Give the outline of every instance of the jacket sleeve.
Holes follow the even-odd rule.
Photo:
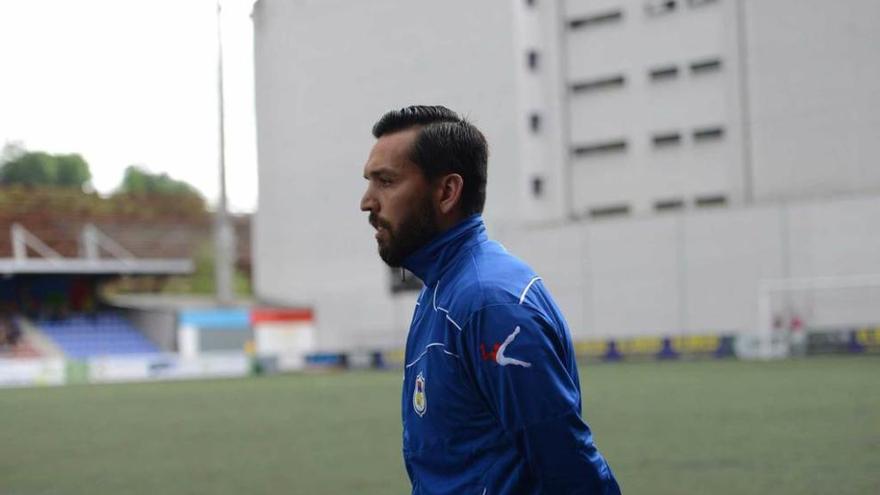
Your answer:
[[[543,493],[564,494],[592,494],[619,493],[614,477],[604,459],[593,444],[591,431],[580,415],[580,393],[577,378],[570,375],[576,371],[570,356],[571,348],[567,331],[553,326],[539,311],[526,305],[504,304],[486,307],[473,314],[460,333],[462,357],[476,389],[526,460],[532,474],[537,478]]]

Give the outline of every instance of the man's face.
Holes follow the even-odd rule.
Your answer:
[[[378,139],[371,151],[364,169],[364,176],[369,182],[360,204],[361,210],[369,212],[369,223],[377,229],[376,238],[380,257],[390,266],[399,267],[407,256],[431,240],[439,232],[431,191],[431,186],[417,165],[411,162],[408,157],[409,150],[418,132],[418,128],[412,128],[383,136]]]

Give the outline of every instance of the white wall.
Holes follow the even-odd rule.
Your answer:
[[[374,141],[369,129],[384,112],[412,104],[443,104],[468,116],[485,132],[490,143],[488,216],[496,226],[516,217],[517,200],[505,192],[516,188],[519,173],[517,160],[512,15],[509,1],[473,2],[459,0],[442,2],[377,0],[368,2],[260,0],[254,8],[255,37],[256,101],[258,118],[259,202],[254,228],[255,287],[258,297],[272,301],[314,306],[319,347],[370,345],[378,334],[400,342],[407,328],[414,295],[389,297],[387,270],[377,256],[374,235],[358,205],[365,186],[362,176],[363,164]]]
[[[696,7],[681,0],[673,11],[659,15],[648,14],[645,0],[621,0],[594,2],[567,1],[564,19],[569,20],[616,11],[623,13],[621,20],[573,29],[562,23],[558,26],[566,43],[565,52],[566,79],[569,83],[617,75],[625,77],[624,86],[590,91],[567,91],[570,146],[623,139],[628,143],[625,152],[570,157],[572,197],[569,208],[576,215],[585,215],[590,209],[626,204],[637,214],[651,213],[657,201],[678,199],[691,206],[697,197],[722,195],[731,203],[739,203],[744,196],[739,79],[738,19],[734,1],[722,1]],[[692,137],[694,130],[706,127],[722,127],[725,134],[719,139],[698,142]],[[652,135],[670,132],[680,133],[682,142],[660,148],[653,145]],[[690,63],[708,59],[721,60],[720,70],[697,73],[690,71]],[[649,75],[652,68],[678,67],[678,76],[663,80],[652,80]]]
[[[757,197],[764,199],[800,197],[859,192],[880,191],[880,83],[880,3],[875,0],[847,0],[839,3],[819,0],[752,0],[747,3],[749,94]]]
[[[564,228],[533,229],[504,238],[505,245],[534,266],[560,303],[576,338],[640,335],[736,332],[751,332],[756,328],[758,289],[760,280],[792,278],[838,277],[880,273],[880,229],[875,228],[880,217],[880,196],[829,201],[825,200],[695,212],[649,218],[571,224]],[[863,287],[851,290],[809,291],[805,295],[790,295],[792,308],[811,326],[840,326],[880,322],[880,289]],[[783,309],[783,300],[774,300],[774,308]]]
[[[134,326],[144,333],[147,337],[163,351],[175,351],[177,346],[177,318],[176,311],[165,309],[133,309],[125,308],[126,316]]]
[[[491,150],[487,216],[490,233],[535,266],[562,306],[576,337],[750,331],[756,324],[757,283],[763,279],[880,273],[880,171],[879,108],[878,1],[720,0],[696,9],[688,3],[671,15],[647,18],[641,0],[539,1],[531,12],[518,0],[480,2],[259,0],[254,11],[260,202],[254,225],[254,281],[258,298],[315,308],[318,348],[329,350],[401,346],[412,313],[415,294],[390,295],[388,270],[377,257],[372,232],[357,205],[365,185],[360,172],[373,141],[369,129],[384,111],[415,103],[441,103],[469,115],[488,136]],[[827,295],[816,296],[812,321],[830,325],[878,318],[876,292],[862,292],[861,299]],[[626,71],[627,86],[600,94],[568,95],[566,87],[573,80],[614,70]],[[631,145],[623,155],[571,158],[569,144],[619,134]],[[653,201],[681,197],[690,206],[697,195],[727,194],[730,207],[657,214],[652,212]],[[622,23],[584,32],[568,32],[567,19],[619,7],[626,11]],[[636,214],[631,218],[571,221],[569,213],[617,201],[632,203]],[[689,134],[698,125],[724,124],[725,135],[719,142],[695,143]],[[651,132],[679,129],[684,141],[675,148],[653,149]],[[715,53],[722,57],[721,72],[690,74],[689,62]],[[527,130],[527,112],[546,104],[546,133],[532,137]],[[648,68],[668,63],[679,66],[679,77],[662,83],[648,81]],[[523,70],[525,47],[541,45],[543,65],[537,74]],[[531,199],[528,181],[535,173],[547,174],[549,198]],[[749,177],[758,201],[746,205]]]

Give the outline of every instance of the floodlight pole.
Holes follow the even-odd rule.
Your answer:
[[[218,54],[217,60],[219,153],[219,196],[215,218],[215,276],[216,298],[220,305],[230,305],[233,301],[233,262],[235,239],[233,230],[230,224],[227,208],[225,162],[224,94],[223,87],[223,59],[221,17],[221,1],[217,0],[217,32]]]

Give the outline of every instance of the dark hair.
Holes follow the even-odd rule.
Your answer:
[[[373,126],[372,133],[377,138],[417,126],[421,127],[409,153],[410,160],[420,167],[426,178],[431,181],[443,175],[453,173],[461,175],[463,179],[463,188],[460,203],[463,214],[468,215],[483,212],[486,194],[488,150],[487,141],[481,132],[473,125],[448,108],[441,106],[424,106],[418,105],[388,112]]]

